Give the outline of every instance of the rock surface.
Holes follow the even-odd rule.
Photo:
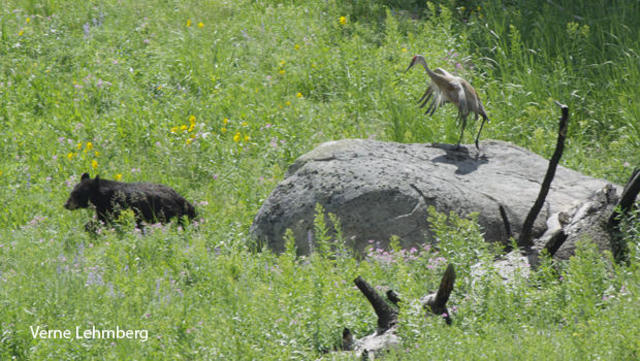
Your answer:
[[[293,231],[299,254],[308,253],[313,243],[313,222],[316,202],[321,204],[327,212],[335,213],[341,221],[344,238],[358,250],[363,251],[370,239],[386,243],[392,235],[399,236],[405,248],[433,240],[427,220],[427,208],[433,205],[438,212],[454,211],[462,217],[476,211],[486,240],[504,242],[507,237],[498,206],[503,205],[510,221],[514,237],[518,237],[522,223],[537,195],[548,164],[547,160],[529,151],[506,142],[488,141],[482,143],[480,153],[471,145],[464,145],[457,151],[453,145],[435,144],[404,144],[356,139],[348,139],[324,143],[296,160],[289,169],[285,178],[265,201],[255,218],[251,230],[252,234],[278,252],[284,250],[283,235],[288,227]],[[549,216],[568,210],[587,199],[607,184],[604,180],[592,178],[559,166],[545,205],[535,223],[533,234],[536,238],[545,233]]]

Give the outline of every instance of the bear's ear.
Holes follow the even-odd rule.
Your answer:
[[[99,175],[96,175],[94,179],[94,183],[96,186],[99,185],[100,181],[100,179]]]
[[[89,174],[87,173],[83,173],[81,177],[81,181],[85,180],[90,178]]]

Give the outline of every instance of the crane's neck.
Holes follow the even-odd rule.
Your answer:
[[[418,57],[417,60],[423,67],[429,76],[431,78],[435,81],[439,82],[444,81],[444,78],[442,74],[436,73],[441,69],[436,69],[436,72],[432,71],[428,66],[425,59],[422,57]]]
[[[419,64],[420,63],[428,74],[431,75],[432,71],[429,68],[427,64],[425,59],[421,56],[418,56],[416,60]]]
[[[440,89],[444,89],[451,90],[454,88],[453,84],[453,80],[449,74],[445,71],[439,68],[437,68],[435,72],[430,69],[427,65],[425,60],[421,57],[419,60],[421,64],[422,64],[428,75],[432,80],[432,81],[436,83]]]

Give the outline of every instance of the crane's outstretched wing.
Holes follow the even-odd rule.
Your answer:
[[[468,100],[467,99],[464,87],[460,84],[457,88],[456,96],[457,98],[458,103],[457,103],[460,116],[464,118],[469,114]]]
[[[425,105],[429,100],[433,94],[433,88],[430,86],[429,86],[424,93],[417,103],[420,104],[420,108],[424,107]]]
[[[425,91],[426,97],[420,106],[422,109],[432,97],[432,100],[427,109],[425,113],[431,116],[440,106],[444,105],[447,101],[441,89],[433,82],[431,82],[426,92]]]
[[[428,87],[424,94],[422,96],[418,101],[417,103],[420,104],[421,102],[420,108],[423,108],[429,100],[433,94],[434,90],[435,89],[439,90],[439,89],[435,83],[431,82]],[[439,74],[444,75],[448,74],[446,71],[441,68],[438,68],[433,72]]]

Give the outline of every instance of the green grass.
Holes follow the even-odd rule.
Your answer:
[[[587,243],[575,259],[557,269],[547,265],[529,279],[505,287],[490,268],[493,251],[481,243],[479,227],[473,222],[433,214],[435,232],[443,242],[440,250],[375,252],[367,261],[328,247],[308,257],[254,251],[247,232],[253,217],[293,160],[324,141],[346,138],[373,138],[403,142],[456,142],[455,111],[447,106],[428,119],[413,103],[425,88],[425,74],[418,70],[402,74],[413,54],[424,54],[431,66],[457,70],[478,89],[491,120],[482,137],[512,141],[547,157],[552,153],[559,112],[551,100],[568,103],[572,115],[564,166],[619,183],[625,182],[632,168],[640,164],[639,49],[640,18],[637,2],[558,1],[563,13],[547,3],[486,1],[462,1],[441,6],[414,1],[207,1],[0,1],[0,203],[0,336],[0,359],[190,359],[309,359],[343,357],[322,352],[335,348],[345,325],[360,337],[374,330],[374,312],[351,282],[359,274],[373,284],[393,288],[410,301],[436,288],[446,259],[456,265],[459,276],[451,302],[457,309],[452,328],[408,306],[401,313],[402,350],[389,359],[552,359],[634,359],[640,357],[640,288],[638,224],[629,224],[630,266],[613,266],[601,260]],[[86,170],[103,178],[166,183],[196,204],[202,220],[182,231],[174,225],[154,229],[144,236],[133,230],[130,220],[93,238],[83,230],[92,211],[66,211],[62,207],[72,187]],[[31,337],[29,325],[55,329],[91,328],[148,329],[149,340],[44,340]],[[471,262],[482,262],[489,271],[479,280],[469,276]],[[467,144],[479,124],[470,121]]]

